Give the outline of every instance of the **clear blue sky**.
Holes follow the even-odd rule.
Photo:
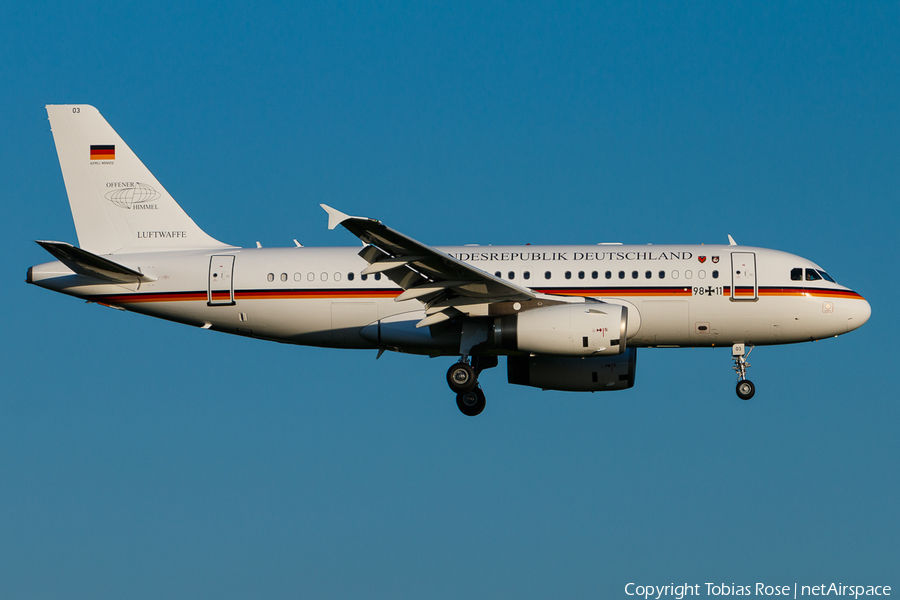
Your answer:
[[[4,598],[620,598],[626,583],[845,583],[900,586],[900,457],[897,370],[897,237],[900,176],[900,6],[896,2],[446,3],[92,3],[5,3],[0,10],[0,229],[3,241],[0,336],[0,595]],[[463,418],[444,382],[449,360],[303,348],[230,337],[90,305],[23,283],[27,267],[51,259],[33,239],[77,241],[43,105],[50,103],[95,104],[199,225],[216,238],[239,245],[357,245],[347,231],[328,231],[319,203],[379,219],[427,243],[722,243],[730,233],[742,244],[779,248],[810,258],[871,301],[874,316],[860,331],[819,343],[756,349],[751,360],[757,395],[750,403],[737,400],[728,349],[639,351],[636,387],[626,392],[590,395],[508,386],[503,366],[482,375],[489,406],[478,419]]]

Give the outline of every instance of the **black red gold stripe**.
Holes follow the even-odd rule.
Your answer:
[[[843,290],[812,288],[790,287],[768,287],[764,288],[759,288],[759,296],[800,296],[841,298],[858,299],[864,299],[860,294],[850,290]]]
[[[248,300],[253,299],[268,299],[272,298],[283,299],[342,298],[367,298],[371,299],[382,298],[390,299],[399,295],[403,290],[393,289],[370,290],[360,289],[322,289],[320,290],[248,290],[235,292],[235,298]]]
[[[338,289],[238,290],[234,292],[235,300],[283,299],[392,299],[400,294],[401,290],[394,289]],[[608,297],[643,297],[648,298],[671,297],[689,297],[693,295],[692,287],[673,287],[562,288],[535,289],[536,291],[552,295]],[[97,302],[116,305],[138,303],[208,301],[208,292],[204,291],[138,293],[97,296],[91,299]],[[760,287],[757,292],[759,297],[784,297],[799,296],[831,298],[864,299],[858,293],[848,290],[793,287]],[[230,291],[215,291],[212,300],[230,300]],[[752,297],[752,288],[740,287],[736,297],[746,296]],[[724,286],[722,297],[731,297],[731,286]]]
[[[399,295],[402,290],[392,289],[360,290],[331,290],[241,290],[235,291],[235,300],[282,299],[355,299],[359,298],[372,299],[385,298],[390,299]],[[98,296],[92,297],[93,301],[109,304],[118,304],[160,302],[208,301],[208,291],[190,291],[188,292],[161,292],[122,294]],[[225,291],[214,291],[212,300],[230,300],[230,292]]]
[[[116,305],[119,304],[157,302],[207,301],[208,295],[206,291],[199,292],[194,291],[190,292],[171,292],[149,293],[138,293],[94,296],[91,299],[97,302]]]
[[[90,160],[115,160],[115,145],[90,145]]]
[[[655,297],[692,296],[692,288],[683,286],[671,287],[648,287],[626,287],[592,288],[575,287],[569,288],[534,288],[539,292],[553,295],[576,296],[596,296],[615,297],[640,296]]]

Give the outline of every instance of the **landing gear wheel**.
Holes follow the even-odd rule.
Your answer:
[[[458,407],[463,414],[470,417],[479,415],[484,409],[486,405],[486,401],[484,393],[479,387],[475,389],[467,392],[457,394],[457,403]]]
[[[462,394],[474,390],[477,385],[477,377],[475,371],[472,366],[465,362],[458,362],[451,366],[447,373],[447,378],[448,384],[452,391],[458,394]]]
[[[755,386],[751,381],[747,380],[743,380],[738,382],[736,388],[736,392],[739,398],[746,401],[750,399],[754,396],[755,392]]]

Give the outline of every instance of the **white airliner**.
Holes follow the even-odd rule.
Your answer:
[[[853,331],[868,321],[871,306],[859,294],[835,282],[821,267],[806,259],[780,251],[737,245],[729,235],[729,245],[660,245],[471,246],[432,248],[372,219],[348,216],[324,204],[330,230],[340,225],[361,240],[362,248],[251,248],[236,247],[214,240],[194,223],[94,107],[86,105],[50,105],[47,109],[80,246],[59,242],[37,242],[58,260],[29,268],[26,282],[96,303],[226,333],[292,344],[460,357],[446,375],[461,412],[472,417],[483,410],[486,400],[477,380],[481,370],[498,365],[498,356],[507,356],[508,382],[553,390],[600,391],[628,389],[634,384],[637,347],[731,347],[739,397],[746,400],[754,396],[754,385],[746,379],[747,357],[753,346],[812,341]]]

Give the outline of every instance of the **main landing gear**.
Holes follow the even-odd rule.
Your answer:
[[[736,392],[739,398],[746,401],[752,398],[755,393],[755,386],[750,380],[746,379],[746,369],[751,366],[747,359],[752,350],[752,346],[747,347],[745,352],[745,344],[734,344],[732,348],[732,352],[734,363],[733,369],[738,375],[738,381],[736,387]]]
[[[484,410],[486,403],[485,395],[479,387],[467,392],[457,394],[456,402],[459,409],[465,416],[476,416]]]
[[[483,369],[495,367],[499,363],[496,356],[478,356],[472,357],[470,362],[468,358],[463,356],[460,361],[451,366],[447,373],[447,381],[451,390],[457,394],[457,405],[461,412],[467,416],[476,416],[484,410],[486,403],[485,396],[477,381],[478,376]]]

